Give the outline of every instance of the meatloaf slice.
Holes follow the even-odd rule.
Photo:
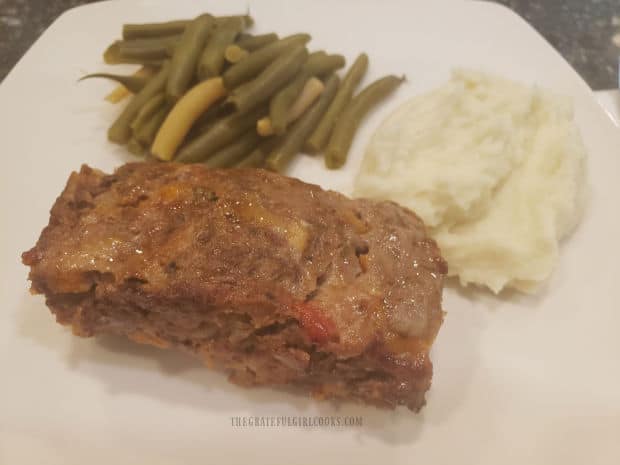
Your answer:
[[[320,398],[350,399],[387,407],[405,405],[414,410],[421,408],[433,374],[428,352],[442,322],[441,294],[447,268],[434,241],[428,237],[418,216],[392,202],[354,200],[300,181],[261,170],[210,170],[198,165],[130,163],[109,175],[85,166],[72,175],[52,209],[49,225],[44,229],[35,247],[22,255],[23,263],[31,267],[32,293],[42,293],[59,323],[71,326],[76,335],[88,337],[101,333],[113,333],[163,348],[180,348],[229,373],[231,381],[244,385],[295,385]]]

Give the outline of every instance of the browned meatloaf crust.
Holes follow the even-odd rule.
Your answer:
[[[59,323],[72,326],[74,334],[87,337],[100,333],[114,333],[163,348],[180,348],[229,373],[231,381],[244,385],[294,385],[320,398],[350,399],[387,407],[403,405],[418,411],[431,384],[432,368],[428,352],[442,322],[441,294],[447,268],[434,241],[428,237],[419,217],[394,203],[351,199],[317,186],[261,170],[209,170],[197,165],[130,163],[109,175],[85,166],[70,176],[67,186],[52,208],[50,221],[34,248],[23,254],[23,262],[31,267],[32,293],[42,293]]]

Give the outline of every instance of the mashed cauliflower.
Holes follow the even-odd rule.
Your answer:
[[[450,81],[433,92],[414,98],[389,117],[375,133],[370,143],[355,184],[355,195],[393,200],[415,211],[426,223],[448,262],[451,275],[457,275],[464,286],[470,283],[486,286],[497,293],[507,286],[530,293],[550,275],[558,254],[558,242],[574,228],[581,214],[584,188],[585,150],[573,118],[570,101],[539,89],[478,72],[458,70],[454,72]]]

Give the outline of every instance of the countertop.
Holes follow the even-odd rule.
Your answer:
[[[497,0],[522,16],[550,42],[582,76],[594,90],[618,88],[618,68],[620,52],[620,0]],[[75,6],[94,2],[90,0],[0,0],[0,81],[4,78],[19,59],[47,27],[65,10]]]

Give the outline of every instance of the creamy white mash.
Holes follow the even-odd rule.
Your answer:
[[[446,84],[434,91],[417,97],[402,106],[381,125],[371,140],[355,184],[355,195],[393,200],[413,210],[425,221],[448,263],[451,275],[457,275],[464,286],[470,283],[486,286],[497,293],[507,286],[530,293],[550,275],[558,255],[559,241],[572,230],[580,218],[584,195],[585,149],[573,118],[571,101],[543,90],[478,72],[457,70]]]

